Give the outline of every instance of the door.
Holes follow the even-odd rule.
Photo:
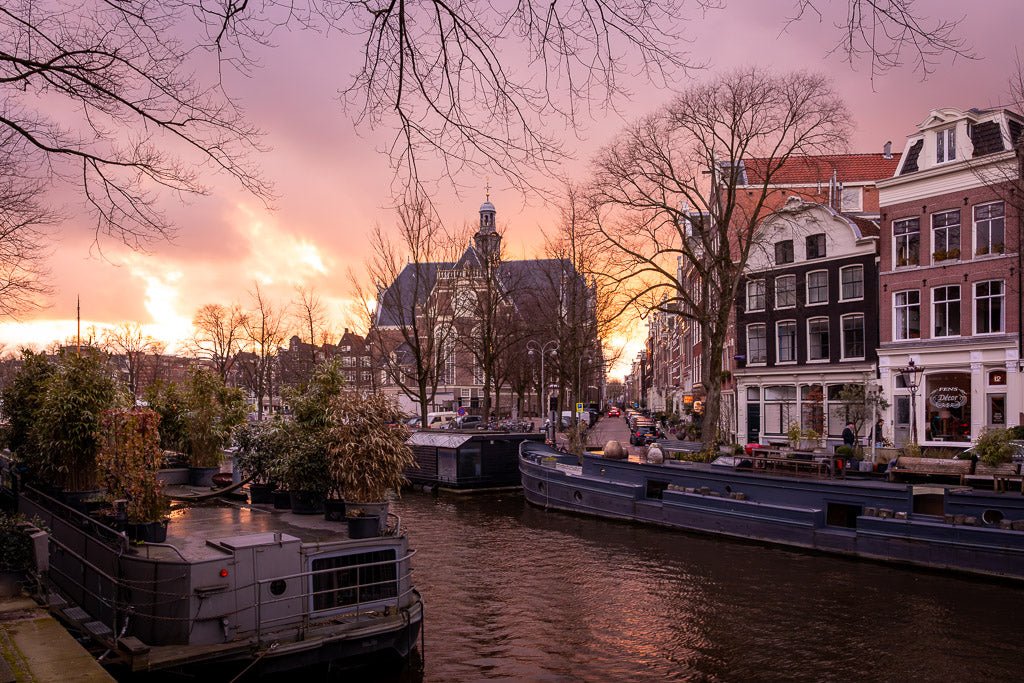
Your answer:
[[[898,448],[902,447],[910,442],[911,416],[911,406],[910,397],[906,395],[898,395],[894,397],[894,445]]]
[[[747,403],[747,443],[760,443],[760,403]]]

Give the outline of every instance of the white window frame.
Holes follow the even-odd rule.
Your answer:
[[[777,365],[787,365],[797,363],[798,357],[797,341],[798,337],[798,333],[796,320],[791,319],[776,322],[775,327],[776,364]],[[782,347],[780,335],[780,328],[785,325],[792,325],[793,329],[792,342],[793,357],[792,360],[781,360],[781,349]]]
[[[957,160],[956,139],[956,125],[936,131],[935,158],[937,164],[953,162]],[[942,156],[940,159],[940,144],[941,142]]]
[[[893,245],[892,261],[894,269],[918,267],[920,264],[920,231],[921,233],[920,220],[918,217],[910,217],[892,221]],[[917,223],[917,232],[918,248],[915,255],[917,259],[917,263],[908,263],[904,265],[900,265],[898,261],[899,246],[900,238],[906,238],[909,242],[909,235],[913,233],[905,233],[897,235],[896,230],[897,224],[908,224],[913,222]],[[909,261],[910,252],[908,247],[908,259]]]
[[[828,305],[830,298],[828,272],[827,270],[814,270],[806,273],[805,280],[805,306],[815,306]],[[811,301],[811,290],[810,285],[811,275],[825,274],[824,300],[815,302]]]
[[[750,312],[759,311],[764,311],[766,307],[766,280],[762,278],[763,279],[748,280],[746,286],[746,311]],[[751,293],[752,286],[760,285],[760,292],[761,306],[758,308],[751,307]]]
[[[767,350],[767,325],[764,323],[751,323],[746,326],[747,362],[747,366],[762,366],[767,365],[767,359],[768,355]],[[764,355],[763,360],[756,361],[752,360],[751,351],[750,337],[751,328],[755,327],[760,327],[763,329],[764,349]]]
[[[862,313],[850,313],[841,316],[839,329],[840,335],[840,359],[843,361],[851,361],[864,360],[866,357],[867,341],[866,336],[866,316]],[[863,353],[858,356],[847,356],[845,329],[845,320],[858,317],[861,319],[862,325],[861,325]]]
[[[946,339],[947,338],[957,338],[961,336],[960,330],[962,325],[962,317],[963,289],[960,284],[949,284],[947,285],[938,285],[931,288],[931,321],[930,329],[932,338]],[[959,292],[958,300],[955,300],[960,308],[960,314],[958,317],[958,324],[956,334],[940,335],[936,334],[936,327],[937,315],[935,295],[939,289],[947,289],[951,287],[956,287]],[[948,306],[953,300],[945,300],[940,303]],[[948,320],[948,310],[947,312],[947,322]]]
[[[944,251],[948,252],[949,242],[948,231],[955,227],[958,234],[958,239],[955,247],[958,251],[957,261],[962,257],[961,243],[962,245],[962,215],[958,209],[940,211],[933,213],[930,218],[931,228],[931,241],[930,262],[934,264],[940,262],[935,259],[935,254],[937,250],[937,242],[936,235],[937,231],[941,230],[947,233],[945,238],[947,249]],[[959,219],[955,226],[951,225],[939,227],[935,226],[936,217],[952,213],[956,213]],[[944,260],[952,260],[948,258]]]
[[[976,205],[972,207],[972,258],[984,258],[994,256],[998,256],[1006,253],[1006,218],[1005,203],[1002,201],[995,201]],[[1003,214],[999,217],[1003,223],[1003,237],[1002,244],[1003,250],[1000,252],[992,250],[991,239],[991,228],[992,218],[983,219],[987,224],[990,245],[989,250],[984,254],[978,254],[979,244],[978,234],[979,226],[979,221],[977,217],[978,210],[983,208],[995,206],[996,205],[1002,205],[1003,209]]]
[[[843,302],[864,300],[865,280],[865,268],[861,263],[840,268],[839,273],[839,301]],[[843,287],[843,273],[851,270],[859,270],[861,274],[860,283],[861,292],[860,296],[847,298],[844,294]]]
[[[796,292],[796,276],[795,275],[784,275],[776,277],[774,281],[773,292],[774,308],[777,310],[795,308],[797,299]],[[793,298],[793,303],[786,305],[779,304],[779,282],[783,280],[792,280],[793,284],[792,288]]]
[[[1005,334],[1006,306],[1006,292],[1007,288],[1004,280],[986,280],[973,283],[972,290],[973,299],[972,314],[973,334],[983,336],[988,335]],[[989,299],[987,300],[1001,299],[999,321],[999,329],[986,332],[978,332],[978,307],[980,299]],[[1001,286],[1001,291],[999,295],[994,295],[990,294],[983,296],[978,296],[978,289],[980,285],[997,283]]]
[[[826,363],[830,362],[832,345],[830,321],[829,317],[814,317],[806,319],[807,363]],[[828,337],[829,353],[823,358],[816,359],[812,358],[811,353],[812,345],[810,335],[810,328],[812,323],[825,322],[828,329]]]
[[[893,292],[893,341],[914,341],[921,339],[921,298],[919,289],[910,289]],[[899,310],[904,309],[908,310],[916,305],[918,314],[919,337],[909,337],[898,336],[901,329],[900,325]],[[899,295],[912,293],[911,292],[918,294],[916,304],[911,303],[899,304],[898,299]],[[907,328],[909,334],[909,324]]]

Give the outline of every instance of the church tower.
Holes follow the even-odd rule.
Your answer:
[[[474,236],[475,247],[481,256],[489,260],[498,260],[500,253],[501,236],[496,232],[496,209],[489,199],[489,188],[486,200],[480,207],[480,219],[479,230]]]

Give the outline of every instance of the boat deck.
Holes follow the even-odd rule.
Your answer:
[[[230,553],[216,546],[219,539],[230,539],[246,534],[281,534],[297,538],[303,543],[330,543],[349,540],[346,523],[325,520],[323,514],[311,515],[298,515],[289,510],[276,509],[271,505],[253,505],[249,503],[218,498],[180,508],[171,512],[166,544],[143,544],[137,551],[153,558],[171,561],[179,558],[192,563],[218,559]],[[175,486],[167,488],[168,492],[176,494],[193,493],[196,489]]]

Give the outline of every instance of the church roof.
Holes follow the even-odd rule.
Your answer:
[[[495,206],[487,199],[480,207],[479,212],[496,212]]]
[[[403,316],[402,311],[414,311],[416,305],[424,303],[435,285],[438,272],[443,269],[451,269],[455,264],[448,262],[435,262],[433,263],[407,264],[393,283],[378,296],[378,305],[376,324],[382,326],[398,326],[411,321],[408,315]]]

